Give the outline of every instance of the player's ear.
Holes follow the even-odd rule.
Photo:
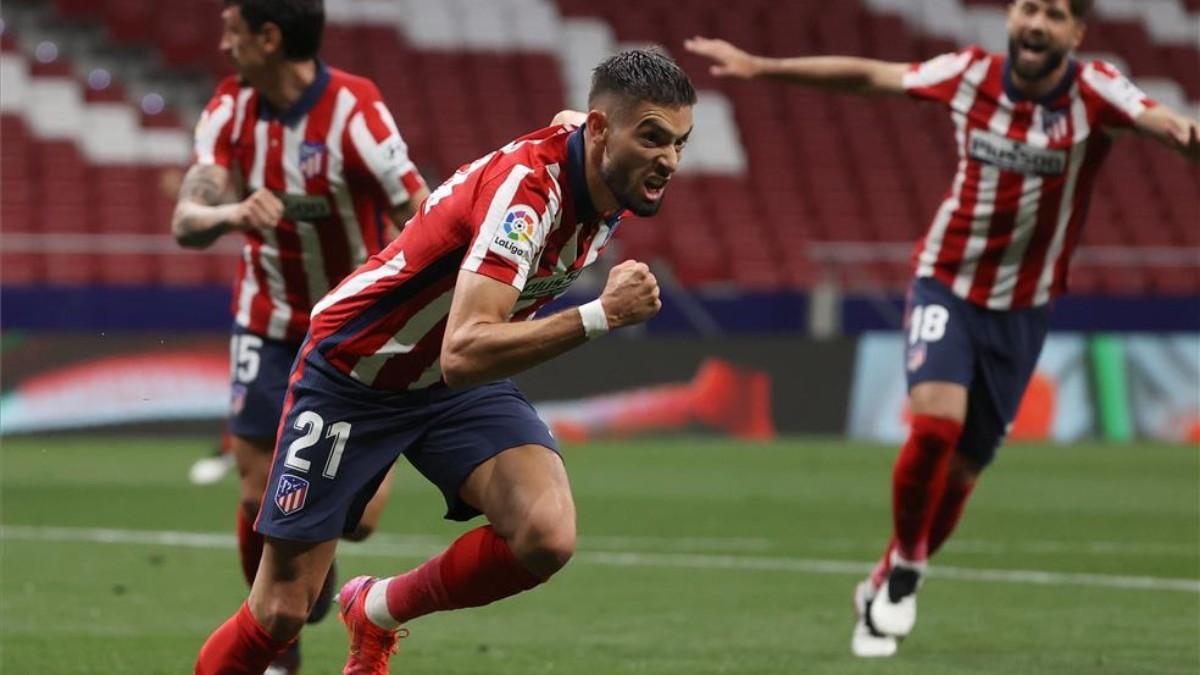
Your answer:
[[[1087,26],[1085,21],[1076,18],[1073,30],[1073,41],[1072,50],[1077,50],[1081,45],[1086,35]]]
[[[264,53],[271,54],[283,54],[283,41],[282,32],[278,25],[270,22],[265,22],[262,26],[258,36]]]
[[[596,139],[602,142],[606,140],[610,127],[610,123],[607,113],[597,109],[593,109],[588,112],[585,122],[586,128],[586,133],[588,140]]]

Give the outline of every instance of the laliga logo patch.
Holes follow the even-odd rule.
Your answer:
[[[524,260],[529,258],[533,243],[537,221],[535,214],[531,208],[523,205],[514,205],[507,211],[502,221],[501,229],[493,241],[493,248],[509,257]]]
[[[527,244],[531,242],[535,221],[531,213],[520,207],[515,207],[506,214],[503,226],[506,237],[510,240]]]
[[[309,487],[309,481],[293,475],[286,474],[281,477],[274,499],[276,505],[285,516],[295,513],[303,508]]]

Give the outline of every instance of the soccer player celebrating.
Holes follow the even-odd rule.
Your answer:
[[[231,347],[231,445],[241,478],[237,533],[243,573],[252,584],[264,541],[252,527],[267,480],[290,369],[308,327],[312,304],[390,240],[428,192],[374,83],[328,66],[317,58],[324,22],[322,0],[225,0],[220,48],[234,62],[238,75],[221,82],[196,127],[193,163],[182,182],[172,225],[177,241],[187,247],[204,248],[226,233],[240,232],[245,238],[233,305],[235,317]],[[356,537],[361,538],[373,527],[383,504],[376,500]],[[281,658],[282,671],[295,671],[299,659],[296,648]],[[327,597],[332,598],[332,574]]]
[[[1108,63],[1076,61],[1071,55],[1083,39],[1091,0],[1014,0],[1008,12],[1009,54],[988,54],[977,46],[912,65],[836,56],[776,59],[753,56],[720,39],[688,39],[686,49],[714,60],[711,72],[718,76],[778,79],[838,92],[901,94],[946,105],[955,124],[959,158],[957,175],[926,236],[917,244],[907,320],[907,372],[913,428],[895,463],[893,478],[893,536],[873,573],[855,589],[858,617],[851,648],[859,656],[891,656],[916,622],[915,596],[930,556],[942,546],[954,528],[980,472],[994,457],[1030,378],[1046,335],[1048,303],[1066,287],[1068,261],[1079,237],[1096,174],[1116,132],[1131,129],[1151,137],[1195,161],[1200,160],[1200,129],[1196,122],[1150,100]]]
[[[575,508],[563,463],[544,423],[507,377],[549,360],[610,330],[647,321],[661,308],[657,282],[645,264],[628,260],[614,267],[598,300],[536,320],[535,313],[564,291],[601,253],[627,210],[644,217],[656,213],[690,134],[695,93],[685,73],[661,52],[636,50],[610,57],[594,70],[585,124],[554,126],[533,132],[465,166],[432,193],[400,236],[315,305],[309,333],[291,375],[278,446],[257,528],[267,536],[263,562],[247,603],[207,639],[196,664],[196,674],[255,675],[290,643],[305,621],[329,568],[340,533],[354,528],[365,501],[401,453],[444,494],[449,519],[466,521],[482,513],[490,523],[467,532],[437,556],[406,573],[384,579],[357,577],[343,587],[338,600],[351,640],[344,674],[386,674],[400,625],[432,612],[485,605],[542,584],[568,561],[575,548]]]

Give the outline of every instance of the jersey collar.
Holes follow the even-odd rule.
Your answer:
[[[275,110],[264,96],[259,95],[259,119],[266,121],[279,121],[289,127],[293,126],[303,119],[316,104],[329,84],[330,76],[327,68],[321,60],[316,59],[316,74],[314,80],[305,90],[298,101],[287,110],[281,113]]]
[[[615,227],[624,215],[625,209],[618,209],[610,213],[600,214],[596,210],[587,185],[584,145],[584,126],[580,126],[570,134],[567,144],[567,173],[576,215],[576,220],[581,223],[602,220],[610,227]]]
[[[1054,89],[1039,99],[1029,99],[1014,86],[1011,77],[1011,62],[1009,58],[1005,58],[1003,68],[1003,83],[1004,91],[1008,98],[1014,102],[1029,101],[1045,107],[1053,107],[1056,102],[1069,91],[1074,82],[1078,68],[1078,63],[1073,58],[1069,60],[1067,70]]]
[[[584,145],[584,126],[581,126],[570,134],[567,144],[567,173],[570,185],[577,221],[582,222],[588,222],[596,217],[595,209],[587,186]]]

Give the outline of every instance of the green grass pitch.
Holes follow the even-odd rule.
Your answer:
[[[889,526],[889,477],[894,449],[818,439],[788,439],[761,446],[686,437],[566,448],[579,511],[580,549],[574,561],[547,586],[486,608],[436,615],[414,622],[391,672],[418,675],[469,675],[942,674],[1192,674],[1200,672],[1200,451],[1185,446],[1008,446],[978,488],[959,531],[933,565],[945,574],[929,578],[921,593],[918,627],[893,660],[861,662],[849,654],[851,588],[879,553]],[[208,439],[79,437],[5,439],[0,454],[0,674],[168,675],[188,672],[204,636],[237,608],[245,593],[232,543],[235,484],[195,487],[186,482],[187,467],[209,447]],[[464,526],[442,521],[437,491],[404,464],[378,537],[367,544],[342,546],[341,576],[402,572],[448,543]],[[342,628],[333,617],[305,632],[305,673],[339,673],[346,647]]]

